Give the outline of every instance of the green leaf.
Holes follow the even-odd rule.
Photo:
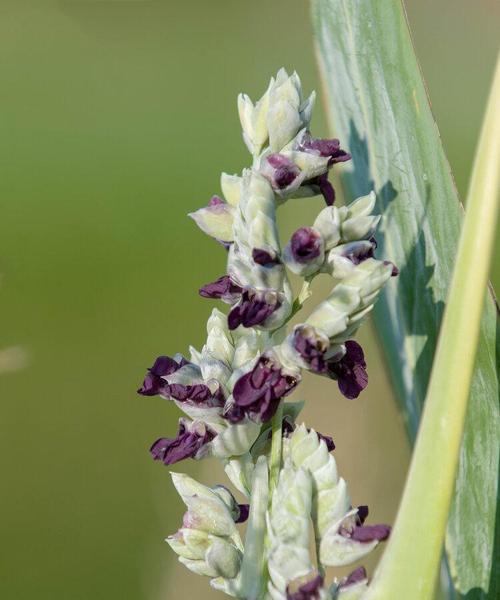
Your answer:
[[[354,198],[375,189],[378,197],[378,207],[383,216],[380,254],[400,267],[400,276],[390,283],[376,307],[375,318],[411,438],[415,437],[427,388],[445,301],[451,278],[461,226],[462,210],[427,97],[425,87],[414,52],[402,5],[394,0],[312,0],[313,16],[319,61],[326,95],[327,114],[333,131],[353,156],[353,162],[338,169],[347,196]],[[498,408],[498,384],[496,358],[497,316],[494,298],[488,294],[481,323],[481,332],[464,433],[453,505],[449,521],[446,543],[449,564],[458,591],[476,590],[466,597],[485,597],[479,589],[487,590],[492,566],[497,490],[500,418]],[[489,597],[493,598],[495,585],[492,581]],[[466,347],[468,339],[459,342]]]

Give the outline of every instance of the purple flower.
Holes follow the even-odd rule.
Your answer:
[[[347,161],[351,159],[351,155],[339,147],[340,143],[338,139],[314,139],[309,132],[305,132],[297,148],[300,151],[314,154],[324,157],[329,157],[328,168],[331,168],[334,164]],[[304,185],[316,185],[323,196],[327,205],[333,205],[335,198],[335,192],[333,187],[328,180],[328,172],[305,182]]]
[[[244,290],[241,295],[241,299],[239,303],[233,307],[228,316],[228,325],[230,330],[234,330],[241,325],[245,327],[253,327],[264,323],[266,319],[280,307],[281,303],[276,294],[264,291],[255,290],[250,288]]]
[[[170,465],[180,461],[186,458],[195,458],[200,449],[214,438],[216,434],[204,423],[200,421],[189,422],[188,420],[180,418],[179,423],[179,428],[177,437],[172,439],[166,438],[159,438],[151,447],[150,452],[155,460],[160,460],[166,465]]]
[[[316,154],[323,157],[329,157],[329,166],[339,162],[344,162],[351,159],[351,155],[339,147],[341,142],[337,139],[327,139],[313,138],[310,133],[306,130],[298,146],[298,150],[309,153]]]
[[[323,250],[323,241],[320,233],[311,227],[302,227],[295,231],[290,242],[290,247],[292,255],[295,261],[301,264],[306,264],[320,256]]]
[[[368,380],[368,376],[366,370],[366,363],[364,357],[364,353],[360,345],[353,340],[345,341],[346,353],[339,361],[329,361],[327,364],[327,371],[329,376],[338,381],[339,390],[343,395],[349,399],[357,398],[362,390],[367,386]]]
[[[323,587],[324,580],[322,576],[318,574],[312,579],[301,584],[299,580],[288,585],[286,592],[287,596],[286,595],[287,600],[319,600],[321,590]]]
[[[391,530],[390,526],[382,524],[367,526],[364,523],[369,513],[367,505],[358,506],[358,511],[354,520],[349,524],[342,526],[339,531],[340,535],[362,543],[368,543],[374,541],[384,541],[389,537]]]
[[[317,373],[324,373],[328,370],[324,355],[329,346],[329,340],[324,336],[318,334],[313,327],[305,325],[296,326],[293,336],[293,346],[311,370]]]
[[[200,288],[199,293],[202,297],[214,299],[220,299],[229,304],[232,304],[237,301],[241,294],[243,288],[233,281],[228,275],[224,275],[215,281],[204,285]]]
[[[207,385],[198,383],[190,385],[179,384],[175,383],[171,384],[167,383],[160,391],[161,396],[166,398],[175,400],[181,402],[188,402],[206,407],[213,407],[217,406],[222,407],[225,402],[224,396],[220,386],[214,394]]]
[[[245,522],[248,518],[249,514],[249,510],[250,508],[249,504],[238,504],[239,512],[239,514],[235,520],[236,523],[241,523]]]
[[[300,175],[300,170],[292,160],[281,154],[277,153],[268,156],[264,165],[263,172],[264,176],[268,179],[275,190],[282,190],[290,186]]]
[[[239,422],[247,415],[254,420],[260,422],[267,422],[273,417],[278,407],[280,400],[291,392],[299,382],[297,378],[284,372],[280,364],[273,357],[262,355],[252,370],[241,377],[236,381],[233,392],[234,405],[224,416],[232,422]]]
[[[345,588],[360,582],[367,580],[367,574],[365,569],[362,565],[349,574],[346,578],[343,579],[339,586],[339,589]]]
[[[139,394],[147,396],[153,396],[159,394],[167,384],[166,380],[162,378],[175,372],[183,366],[189,363],[183,358],[178,362],[173,358],[166,356],[159,356],[155,361],[152,367],[148,369],[148,372],[141,387],[138,391]]]
[[[264,249],[254,248],[252,251],[252,257],[254,262],[262,266],[269,267],[282,263],[280,259],[273,251],[272,253]]]

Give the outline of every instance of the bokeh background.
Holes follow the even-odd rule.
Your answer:
[[[188,344],[203,345],[205,321],[212,305],[195,293],[200,285],[223,273],[225,253],[186,218],[186,213],[202,205],[218,190],[219,171],[238,172],[249,160],[240,137],[235,98],[242,89],[255,98],[280,66],[299,70],[306,89],[320,88],[313,53],[307,1],[301,0],[209,0],[0,0],[0,335],[1,347],[21,346],[27,357],[24,369],[0,376],[1,522],[0,598],[7,600],[153,600],[197,597],[216,598],[206,580],[185,574],[162,539],[179,525],[183,508],[172,492],[167,470],[151,460],[146,449],[159,436],[172,434],[178,417],[177,409],[158,398],[141,398],[134,392],[155,355],[187,350]],[[460,193],[464,196],[498,43],[500,5],[493,0],[407,0],[409,18],[434,109]],[[309,401],[304,418],[336,439],[336,456],[356,503],[370,503],[374,520],[392,521],[410,454],[374,333],[368,325],[361,336],[367,352],[371,379],[369,390],[355,403],[341,399],[334,385],[307,379],[299,393]],[[281,216],[285,235],[298,225],[311,222],[321,203],[320,199],[288,204]],[[188,462],[176,467],[212,484],[222,476],[216,464]],[[320,103],[312,127],[317,136],[327,134]],[[500,271],[492,274],[498,290]]]

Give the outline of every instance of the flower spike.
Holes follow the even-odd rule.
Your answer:
[[[241,93],[237,101],[244,142],[252,156],[252,164],[239,174],[221,173],[221,195],[213,195],[206,205],[190,214],[199,227],[224,247],[226,264],[219,278],[200,287],[199,296],[228,304],[226,313],[214,308],[207,322],[207,339],[200,351],[190,346],[189,360],[180,355],[158,357],[148,370],[138,393],[143,396],[160,396],[183,412],[176,437],[155,440],[149,452],[166,466],[188,459],[219,458],[232,484],[246,499],[240,504],[225,485],[206,486],[185,475],[172,473],[173,483],[187,507],[179,530],[166,541],[189,571],[208,577],[213,588],[236,598],[280,600],[360,600],[369,582],[363,567],[328,585],[324,568],[348,565],[365,556],[390,535],[390,526],[367,524],[368,507],[353,506],[345,480],[338,475],[333,439],[295,422],[304,403],[285,400],[300,384],[304,370],[335,381],[343,397],[356,399],[368,384],[365,352],[353,338],[371,311],[383,287],[398,270],[390,261],[376,259],[376,230],[380,220],[373,192],[341,207],[334,206],[335,191],[328,178],[333,166],[352,159],[337,139],[314,138],[309,128],[315,95],[304,96],[298,74],[280,70],[257,103]],[[312,224],[299,227],[282,249],[278,225],[278,208],[290,199],[310,197],[321,194],[327,202]],[[330,276],[334,285],[329,295],[292,327],[287,326],[311,294],[310,283],[319,274]],[[303,279],[302,291],[294,298],[289,272]],[[247,521],[245,543],[241,540],[237,525]],[[310,551],[311,532],[317,549],[313,556]]]

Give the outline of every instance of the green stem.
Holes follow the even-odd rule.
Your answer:
[[[272,436],[270,462],[269,500],[271,502],[273,492],[277,485],[279,474],[282,464],[282,432],[283,410],[283,402],[280,402],[279,406],[272,420]]]
[[[499,200],[500,122],[500,60],[497,67],[473,169],[455,269],[450,288],[423,413],[407,481],[397,519],[388,546],[364,600],[429,600],[432,596],[440,560],[453,490],[475,356],[493,246]]]

